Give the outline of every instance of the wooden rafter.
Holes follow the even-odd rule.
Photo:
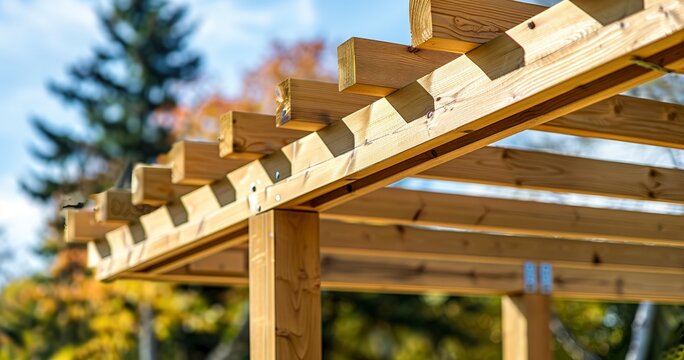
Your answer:
[[[173,201],[179,197],[192,191],[198,186],[172,184],[172,172],[171,167],[162,165],[149,165],[137,164],[133,170],[131,186],[132,188],[132,201],[133,205],[146,205],[159,206]]]
[[[467,182],[539,190],[607,196],[621,198],[670,202],[684,204],[684,170],[663,168],[597,160],[534,151],[502,148],[498,147],[485,147],[415,175],[422,178]]]
[[[224,178],[226,173],[234,170],[248,162],[246,160],[238,159],[222,159],[219,155],[219,148],[218,143],[214,142],[181,141],[174,144],[168,155],[168,164],[172,170],[172,184],[200,186],[211,183],[216,180]]]
[[[220,119],[219,151],[222,158],[227,158],[251,160],[258,159],[267,154],[273,153],[277,151],[283,146],[293,142],[307,134],[307,132],[282,128],[276,128],[276,117],[271,115],[231,111],[222,116]]]

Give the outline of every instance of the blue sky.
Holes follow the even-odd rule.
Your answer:
[[[7,240],[16,250],[16,258],[21,270],[37,269],[39,265],[29,248],[39,241],[44,218],[49,211],[22,194],[18,185],[19,179],[35,167],[27,150],[30,143],[39,141],[32,133],[28,119],[33,115],[40,115],[67,129],[78,129],[77,113],[50,97],[44,85],[48,80],[62,78],[67,66],[77,60],[87,57],[92,46],[102,41],[93,7],[95,1],[75,0],[1,0],[0,5],[0,109],[2,116],[0,127],[0,228],[4,228]],[[356,0],[334,1],[312,0],[204,0],[190,2],[191,17],[199,25],[190,45],[205,55],[205,72],[222,92],[236,92],[242,71],[253,66],[267,52],[269,43],[274,39],[291,40],[319,37],[329,39],[332,44],[340,43],[352,36],[358,36],[405,43],[409,42],[408,19],[408,1],[386,0]]]

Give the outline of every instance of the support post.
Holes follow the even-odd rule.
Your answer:
[[[319,220],[318,213],[283,210],[272,210],[251,217],[249,221],[249,264],[250,358],[254,360],[321,359],[320,261],[319,244]]]
[[[524,294],[518,295],[502,296],[502,318],[503,360],[516,360],[520,359],[535,360],[553,360],[552,341],[552,336],[550,328],[551,312],[551,295],[553,288],[553,277],[552,268],[549,263],[542,263],[538,265],[533,262],[526,262],[523,267]]]

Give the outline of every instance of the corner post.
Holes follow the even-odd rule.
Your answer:
[[[253,216],[249,220],[249,300],[250,322],[250,359],[255,360],[284,360],[297,359],[320,360],[322,355],[320,288],[319,218],[318,213],[284,210],[273,210]]]

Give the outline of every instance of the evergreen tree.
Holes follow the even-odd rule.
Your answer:
[[[193,29],[186,21],[187,8],[170,5],[166,0],[114,0],[112,6],[98,14],[108,43],[104,46],[95,47],[92,57],[69,67],[67,82],[51,82],[48,87],[51,93],[80,111],[87,133],[79,136],[70,131],[56,128],[40,117],[33,119],[34,129],[47,141],[47,149],[32,148],[32,153],[37,160],[51,167],[58,166],[60,170],[58,176],[51,173],[35,174],[31,183],[23,183],[22,187],[31,195],[42,200],[48,200],[54,193],[66,193],[79,189],[87,192],[96,191],[106,177],[109,169],[121,167],[123,162],[152,161],[157,155],[168,150],[171,141],[168,129],[155,122],[154,113],[176,107],[177,97],[173,90],[174,84],[191,81],[197,77],[201,62],[198,55],[187,50],[187,40]]]

